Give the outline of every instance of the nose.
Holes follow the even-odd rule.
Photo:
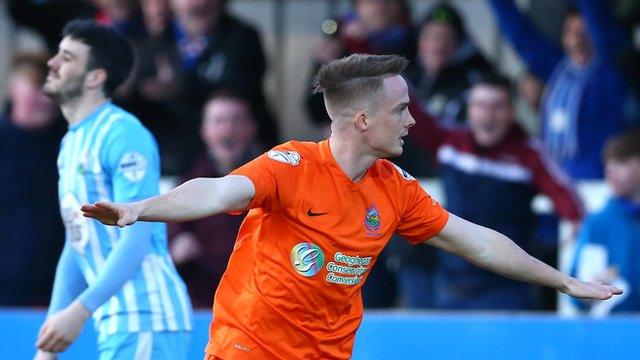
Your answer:
[[[409,128],[415,125],[416,123],[416,121],[413,116],[409,113],[408,118],[409,122],[407,123],[406,127]]]
[[[50,69],[54,68],[57,64],[58,63],[57,59],[58,57],[59,56],[55,55],[47,61],[47,65]]]

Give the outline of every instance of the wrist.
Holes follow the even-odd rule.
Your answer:
[[[573,278],[562,274],[563,276],[560,280],[560,284],[555,288],[559,291],[566,294],[570,292],[570,290],[574,285],[576,281],[577,280]]]
[[[71,309],[80,316],[83,320],[87,320],[91,315],[91,312],[88,307],[84,305],[81,301],[77,300],[70,305],[70,309]]]
[[[135,221],[141,220],[145,220],[143,219],[143,215],[145,208],[145,201],[139,201],[130,204],[131,208],[132,209]]]

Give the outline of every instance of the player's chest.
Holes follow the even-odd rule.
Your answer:
[[[362,244],[366,247],[372,246],[377,247],[376,242],[385,243],[394,231],[398,223],[398,212],[392,198],[388,196],[384,190],[373,186],[345,186],[330,179],[319,178],[315,184],[308,188],[301,187],[297,189],[293,204],[289,209],[287,216],[304,230],[309,230],[332,241],[337,248],[352,247],[356,244]]]
[[[71,191],[93,179],[101,174],[103,170],[98,159],[98,152],[93,148],[87,146],[82,138],[77,136],[73,137],[66,137],[62,144],[57,160],[57,166],[59,178],[59,190],[63,192],[67,192]]]

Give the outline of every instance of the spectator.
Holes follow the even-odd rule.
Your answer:
[[[415,33],[411,23],[409,9],[405,0],[354,0],[353,5],[353,10],[341,18],[334,29],[324,29],[325,36],[321,39],[312,54],[313,65],[312,74],[316,73],[320,66],[332,60],[355,53],[380,54],[391,54],[402,55],[410,59],[415,55]],[[305,101],[308,114],[314,123],[324,126],[328,129],[329,119],[325,109],[323,99],[320,94],[310,94]]]
[[[544,157],[536,143],[530,140],[514,119],[513,101],[508,80],[498,75],[486,75],[478,80],[470,89],[468,112],[468,128],[450,130],[440,126],[413,105],[412,113],[416,119],[416,125],[410,134],[429,151],[435,154],[441,166],[440,172],[445,191],[447,208],[464,218],[508,235],[525,250],[531,250],[536,218],[531,209],[531,202],[536,193],[543,193],[551,198],[559,215],[576,222],[581,216],[580,206],[568,180],[556,166]],[[437,252],[434,267],[432,254],[423,247],[408,253],[397,252],[402,256],[399,281],[405,304],[410,307],[424,307],[430,296],[435,307],[443,309],[479,309],[512,310],[530,309],[533,305],[529,287],[478,268],[460,258],[455,258],[444,252]],[[421,286],[429,287],[432,283],[433,293],[420,292]]]
[[[541,133],[544,144],[553,156],[570,175],[577,179],[602,179],[603,168],[600,156],[604,142],[609,137],[620,132],[623,125],[623,113],[626,86],[618,71],[613,57],[629,45],[626,36],[615,24],[607,5],[603,0],[575,0],[579,8],[571,8],[564,17],[561,47],[549,41],[537,32],[531,21],[520,13],[512,0],[489,0],[504,35],[514,46],[532,73],[546,82],[547,86],[541,112]]]
[[[172,257],[187,285],[194,307],[211,308],[213,299],[212,295],[217,287],[235,243],[235,236],[244,217],[221,214],[216,216],[190,222],[171,224],[169,228],[170,238],[170,249]],[[218,91],[211,96],[204,106],[201,130],[201,136],[206,146],[206,150],[199,158],[191,172],[182,179],[186,181],[197,177],[217,177],[226,175],[232,170],[252,159],[264,150],[255,143],[256,125],[247,100],[231,92]]]
[[[229,88],[242,93],[250,102],[255,114],[258,128],[257,137],[263,144],[275,144],[278,138],[278,129],[275,120],[268,111],[262,88],[266,62],[259,36],[256,30],[228,14],[225,0],[175,0],[170,2],[175,16],[171,25],[163,32],[155,32],[148,45],[142,48],[137,81],[138,103],[133,106],[157,136],[163,157],[171,167],[164,167],[165,173],[183,173],[190,168],[190,161],[200,149],[190,140],[197,137],[200,113],[206,99],[206,95],[220,88]],[[148,20],[153,9],[143,3],[144,17]],[[175,142],[176,136],[181,140]]]
[[[442,125],[449,127],[465,122],[466,92],[472,83],[483,73],[490,71],[491,66],[478,51],[472,40],[466,32],[461,17],[454,8],[446,4],[440,4],[429,10],[421,23],[418,40],[418,55],[413,67],[408,71],[408,79],[414,88],[413,95],[416,101],[433,117]]]
[[[517,86],[518,94],[515,104],[517,115],[520,125],[522,125],[529,135],[538,137],[539,133],[539,123],[541,99],[544,88],[544,84],[535,76],[528,72],[526,72],[520,76]]]
[[[47,306],[51,290],[53,274],[64,239],[63,227],[60,221],[56,185],[57,179],[56,158],[60,141],[65,129],[54,103],[45,96],[41,88],[47,73],[47,54],[24,54],[14,56],[9,84],[10,102],[0,121],[0,162],[2,169],[0,176],[0,306]]]
[[[611,284],[620,284],[625,290],[625,295],[615,301],[606,301],[599,303],[580,303],[584,309],[589,310],[590,314],[596,316],[603,316],[611,312],[619,312],[640,311],[640,265],[637,260],[640,252],[640,132],[636,131],[613,138],[605,145],[604,153],[606,180],[612,190],[613,196],[607,203],[603,209],[587,217],[580,230],[572,272],[589,281],[599,281]]]

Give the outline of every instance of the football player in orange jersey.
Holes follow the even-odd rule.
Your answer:
[[[332,130],[329,139],[318,143],[291,141],[278,146],[224,177],[193,179],[163,195],[129,204],[98,203],[81,207],[85,216],[95,218],[106,224],[123,227],[138,221],[188,221],[215,214],[251,209],[239,231],[234,250],[214,298],[214,313],[205,359],[348,359],[351,355],[355,333],[362,319],[361,287],[380,252],[395,231],[412,244],[426,243],[461,256],[481,267],[518,280],[550,286],[574,297],[586,299],[607,299],[622,291],[612,286],[583,282],[568,276],[530,256],[502,234],[467,221],[447,212],[421,188],[415,178],[385,159],[400,155],[403,150],[403,138],[416,122],[408,111],[409,99],[407,84],[400,74],[407,62],[404,58],[392,56],[354,55],[325,64],[318,73],[315,90],[323,92]]]

